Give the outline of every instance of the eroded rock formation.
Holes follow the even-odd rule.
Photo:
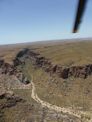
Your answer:
[[[5,108],[9,108],[16,105],[18,102],[24,102],[24,100],[20,98],[20,97],[16,95],[11,91],[2,91],[4,92],[0,93],[0,99],[3,99],[1,100],[5,99],[3,100],[5,101],[1,102],[0,106],[0,110],[4,109]]]
[[[49,72],[51,74],[55,73],[60,77],[64,79],[68,78],[72,76],[76,78],[78,77],[82,78],[86,78],[90,75],[92,74],[92,64],[89,64],[81,66],[76,66],[66,67],[57,65],[53,65],[49,60],[44,57],[41,56],[41,55],[34,52],[30,50],[29,50],[26,54],[29,58],[33,65],[35,65],[37,67],[41,67],[45,72]]]
[[[35,64],[35,67],[41,68],[46,72],[51,73],[49,74],[54,74],[54,73],[60,77],[64,79],[68,78],[74,76],[72,77],[79,78],[77,77],[82,78],[86,78],[90,75],[92,74],[92,64],[82,65],[84,66],[78,66],[66,67],[58,65],[53,65],[52,62],[51,62],[47,59],[44,57],[42,57],[39,53],[35,53],[34,51],[24,48],[26,49],[24,49],[17,54],[15,60],[14,58],[13,63],[12,67],[11,65],[4,62],[4,60],[0,60],[0,73],[4,74],[15,75],[19,78],[20,81],[26,84],[29,83],[29,82],[22,72],[17,70],[17,66],[20,65],[24,65],[27,58],[31,61],[34,66]]]
[[[17,66],[22,65],[24,64],[24,60],[22,60],[19,58],[20,54],[23,56],[23,54],[22,53],[24,53],[25,54],[27,50],[26,51],[23,50],[23,51],[19,52],[19,55],[17,53],[18,57],[16,56],[16,58],[14,59],[14,61],[13,61],[13,65],[10,64],[5,62],[3,59],[0,59],[0,74],[6,74],[6,75],[15,75],[22,83],[27,84],[31,82],[27,78],[20,69],[17,68]],[[22,53],[21,53],[22,52]]]

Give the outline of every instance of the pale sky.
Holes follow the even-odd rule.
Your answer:
[[[27,42],[40,41],[44,40],[61,39],[88,37],[92,37],[92,0],[89,0],[85,14],[84,18],[83,19],[83,23],[82,23],[79,31],[77,34],[73,34],[72,31],[74,21],[75,17],[76,10],[76,6],[78,2],[78,0],[0,0],[0,44],[5,44],[16,43]]]

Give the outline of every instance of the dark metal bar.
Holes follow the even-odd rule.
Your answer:
[[[73,30],[73,33],[76,33],[78,31],[80,23],[82,22],[82,18],[85,11],[86,5],[88,0],[79,0],[78,6],[77,9],[76,17]]]

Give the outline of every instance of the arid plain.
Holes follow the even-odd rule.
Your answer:
[[[20,44],[10,45],[4,45],[0,46],[0,122],[92,122],[92,41],[87,39],[83,40],[85,41],[81,40],[71,41],[70,40],[64,41],[52,41],[40,42]]]

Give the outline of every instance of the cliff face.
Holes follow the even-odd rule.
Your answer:
[[[6,74],[13,75],[16,70],[16,68],[14,66],[7,63],[3,60],[0,60],[0,73],[2,74]]]
[[[23,62],[21,61],[20,60],[18,57],[16,57],[13,62],[13,65],[7,63],[3,60],[1,58],[0,63],[0,74],[11,75],[13,75],[17,77],[22,83],[27,84],[31,82],[26,78],[28,77],[25,77],[25,76],[21,70],[16,67],[23,64],[24,64],[24,60]],[[20,53],[20,52],[19,51],[19,53]]]
[[[31,51],[28,51],[26,55],[27,55],[28,59],[29,58],[33,65],[37,66],[35,67],[40,67],[45,71],[51,74],[55,73],[56,74],[60,77],[64,79],[68,78],[72,76],[76,78],[80,77],[81,78],[86,78],[90,75],[92,74],[92,64],[82,65],[84,66],[79,66],[65,67],[57,65],[53,65],[52,62],[51,62],[47,59],[44,57],[40,56],[40,54],[38,54],[30,50]]]
[[[60,77],[64,79],[68,78],[72,76],[76,78],[78,77],[82,78],[86,78],[90,75],[92,74],[92,64],[82,65],[84,66],[79,66],[65,67],[57,65],[53,65],[52,62],[51,62],[47,59],[46,58],[41,56],[40,54],[36,53],[31,50],[27,49],[23,49],[25,50],[20,51],[17,55],[13,62],[13,65],[8,64],[3,61],[5,60],[0,60],[0,73],[4,74],[15,75],[23,82],[25,83],[29,83],[29,81],[25,77],[21,71],[18,71],[17,67],[18,65],[22,65],[23,64],[24,66],[26,58],[30,59],[30,60],[32,63],[34,65],[39,68],[39,67],[43,69],[46,72],[50,73],[51,76],[54,73]]]
[[[2,104],[0,104],[0,110],[4,109],[5,108],[9,108],[16,105],[18,102],[23,102],[25,101],[16,95],[11,91],[7,91],[7,93],[5,90],[4,92],[0,94],[0,99],[6,99],[3,101],[6,101]]]

